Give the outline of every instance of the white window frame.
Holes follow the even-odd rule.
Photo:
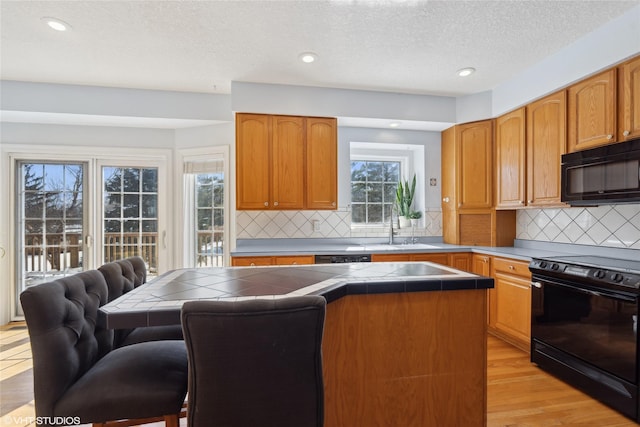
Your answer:
[[[9,231],[8,236],[3,236],[7,241],[5,248],[5,257],[0,260],[8,271],[3,277],[8,278],[8,290],[0,285],[0,293],[9,296],[6,309],[11,321],[24,320],[18,311],[18,298],[16,286],[17,274],[17,260],[15,250],[19,237],[15,225],[17,219],[15,202],[18,182],[16,167],[19,161],[32,162],[54,161],[87,163],[86,184],[89,190],[85,199],[87,220],[85,225],[84,248],[91,248],[99,242],[102,246],[102,228],[100,223],[101,213],[97,212],[102,204],[97,205],[97,197],[102,197],[101,178],[101,169],[98,164],[136,166],[150,166],[158,168],[159,190],[158,204],[159,220],[158,228],[160,235],[164,237],[166,247],[170,247],[171,238],[173,231],[167,217],[172,214],[166,208],[172,205],[173,192],[168,191],[167,182],[172,173],[170,159],[172,150],[164,149],[134,149],[119,147],[115,156],[112,148],[85,147],[57,145],[33,145],[3,144],[1,153],[2,173],[2,181],[5,185],[8,203],[0,207],[4,212],[0,216],[5,222],[6,227]],[[172,268],[171,252],[160,244],[158,250],[158,274]],[[89,250],[83,258],[84,270],[98,268],[103,255],[101,250]]]
[[[224,164],[223,172],[225,177],[225,183],[223,204],[224,214],[223,248],[224,248],[223,261],[224,266],[230,266],[231,235],[233,231],[235,222],[232,223],[230,204],[232,190],[229,157],[229,145],[219,145],[203,148],[180,149],[175,157],[175,168],[174,182],[176,187],[175,192],[178,196],[178,206],[184,207],[175,213],[176,242],[174,256],[176,267],[189,267],[195,265],[195,254],[193,250],[195,246],[193,227],[195,226],[192,215],[195,204],[193,197],[193,186],[185,185],[184,163],[189,161],[206,160],[222,160]]]
[[[167,187],[168,171],[167,162],[155,159],[143,158],[139,159],[121,158],[101,158],[96,160],[96,166],[95,170],[97,186],[92,189],[95,191],[99,189],[95,195],[96,199],[103,196],[104,185],[102,167],[142,168],[158,168],[158,174],[157,204],[158,220],[157,228],[158,238],[157,249],[158,259],[158,267],[157,274],[159,275],[171,268],[170,259],[171,252],[169,249],[170,236],[168,231],[169,221],[167,217],[172,214],[168,210],[167,195],[170,194]],[[94,232],[95,240],[92,244],[97,248],[93,255],[97,257],[95,265],[102,265],[104,258],[104,228],[102,222],[104,215],[104,202],[96,200],[95,234]]]
[[[401,161],[401,180],[411,180],[415,172],[419,182],[423,181],[427,171],[427,165],[424,155],[425,146],[420,144],[408,143],[370,142],[354,141],[350,141],[349,146],[349,191],[351,191],[351,160],[370,160],[377,161],[382,160],[397,161]],[[426,203],[426,187],[419,185],[417,189],[416,198],[414,199],[416,203],[415,208],[419,210],[423,210]],[[374,232],[380,232],[382,229],[379,224],[357,224],[351,223],[351,229],[355,231]],[[351,196],[349,193],[349,207],[351,207]]]
[[[406,172],[410,167],[411,163],[409,160],[408,156],[388,156],[376,155],[357,154],[350,156],[349,163],[349,188],[351,191],[351,161],[371,161],[400,162],[400,176],[402,180],[408,179],[407,176],[412,175],[412,172]],[[351,228],[355,229],[378,228],[384,225],[384,223],[355,223],[351,222]],[[349,197],[349,204],[352,205],[351,200],[351,194]]]

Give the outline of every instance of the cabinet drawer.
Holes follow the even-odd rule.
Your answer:
[[[232,257],[232,266],[267,266],[273,264],[273,260],[271,256],[258,256],[256,257]]]
[[[410,254],[372,254],[372,262],[406,262],[410,261]]]
[[[494,258],[493,265],[494,271],[499,272],[521,276],[526,278],[530,278],[531,274],[529,270],[529,264],[528,262],[502,258]]]
[[[314,264],[314,257],[310,255],[308,256],[278,256],[274,257],[276,265],[297,265],[310,264]]]
[[[432,262],[444,265],[449,265],[448,258],[448,253],[428,253],[430,254],[425,253],[426,254],[412,254],[410,259],[413,261],[423,261]]]

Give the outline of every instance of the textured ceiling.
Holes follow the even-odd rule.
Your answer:
[[[61,1],[0,1],[1,79],[27,81],[229,94],[231,81],[240,81],[388,91],[415,94],[462,95],[489,90],[637,5],[640,1],[356,1]],[[71,23],[73,31],[61,33],[50,30],[40,19],[47,15]],[[297,56],[306,50],[319,54],[319,61],[304,65]],[[475,67],[477,72],[464,80],[456,76],[454,71],[467,66]]]

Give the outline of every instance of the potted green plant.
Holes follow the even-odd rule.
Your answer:
[[[410,219],[412,227],[416,227],[418,225],[418,221],[422,216],[422,212],[418,211],[411,211],[408,216],[409,220]]]
[[[409,221],[408,217],[412,210],[412,206],[414,198],[416,185],[416,175],[414,174],[411,184],[405,179],[404,185],[401,179],[399,182],[396,191],[396,206],[398,214],[400,227],[406,227]]]

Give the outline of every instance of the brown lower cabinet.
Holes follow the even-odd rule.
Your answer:
[[[472,273],[487,277],[491,277],[491,256],[480,254],[472,254],[472,266],[471,271]],[[495,317],[496,309],[495,304],[496,300],[495,293],[495,288],[491,289],[487,289],[487,324],[490,328],[495,326]]]
[[[417,262],[421,261],[432,262],[453,267],[461,270],[470,271],[471,257],[471,253],[463,252],[465,253],[414,253],[392,254],[372,254],[372,262],[402,262],[413,261]]]
[[[315,260],[314,255],[301,255],[299,256],[248,256],[232,257],[231,262],[232,266],[258,266],[281,265],[291,265],[314,264]]]
[[[498,257],[493,257],[491,264],[491,275],[494,279],[494,290],[489,295],[489,332],[518,347],[525,351],[530,352],[531,308],[531,274],[528,268],[528,262]]]

